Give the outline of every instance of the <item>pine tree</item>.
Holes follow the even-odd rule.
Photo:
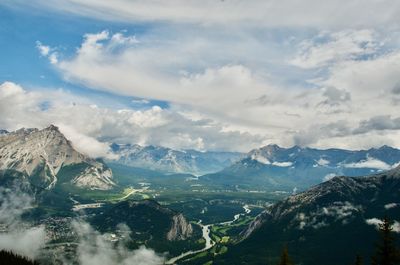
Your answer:
[[[357,254],[356,259],[354,264],[357,265],[362,265],[363,263],[362,257],[359,255],[358,256]]]
[[[392,234],[392,223],[386,215],[379,227],[381,242],[377,246],[376,254],[372,258],[372,265],[395,265],[399,262],[396,248],[394,242],[394,238]]]
[[[282,252],[280,261],[278,265],[293,265],[289,256],[287,246],[285,246]]]

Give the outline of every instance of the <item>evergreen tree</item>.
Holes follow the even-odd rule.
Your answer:
[[[394,242],[394,238],[392,234],[392,223],[386,215],[383,221],[379,226],[380,236],[380,242],[377,246],[376,254],[372,258],[372,265],[394,265],[399,264],[398,254]]]
[[[293,265],[293,264],[289,256],[287,246],[285,246],[282,252],[280,262],[279,261],[278,265]]]
[[[362,265],[363,263],[362,257],[359,255],[358,256],[357,254],[356,259],[354,264],[357,265]]]
[[[14,253],[10,251],[4,250],[0,250],[0,264],[9,265],[38,265],[38,263],[20,255]]]

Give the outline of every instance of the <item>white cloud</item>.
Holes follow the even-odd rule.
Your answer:
[[[293,165],[293,163],[291,162],[273,162],[272,165],[280,167],[289,167]]]
[[[175,0],[167,1],[157,0],[153,1],[137,0],[120,0],[111,2],[106,0],[61,0],[56,3],[43,0],[37,0],[32,3],[20,0],[7,0],[4,4],[9,4],[25,6],[33,8],[37,6],[41,8],[46,7],[63,12],[68,12],[103,20],[131,22],[143,21],[152,22],[157,21],[179,23],[196,23],[204,25],[213,25],[218,24],[229,25],[241,23],[248,25],[256,25],[264,27],[330,27],[334,28],[341,27],[362,27],[379,25],[383,27],[397,25],[397,15],[400,11],[399,1],[392,0],[374,1],[351,0],[329,1],[307,0],[296,2],[288,0],[275,1],[271,0],[264,0],[244,1],[238,0],[222,1],[206,0],[199,2],[195,0]]]
[[[41,55],[48,58],[50,63],[53,64],[57,64],[58,62],[58,53],[51,48],[50,46],[44,45],[39,41],[36,42],[36,47],[39,51]]]
[[[193,119],[176,111],[155,106],[144,110],[124,109],[112,109],[99,107],[89,100],[76,97],[64,91],[42,92],[28,92],[19,86],[12,83],[5,83],[0,86],[0,128],[14,130],[24,127],[32,127],[41,128],[46,127],[50,124],[56,124],[78,150],[93,157],[109,157],[108,147],[107,143],[115,142],[122,143],[138,143],[144,145],[159,145],[179,149],[194,148],[200,150],[240,150],[245,152],[252,148],[260,146],[263,142],[264,138],[258,135],[226,129],[223,125],[210,119],[202,118]],[[47,102],[49,107],[45,109],[40,108],[43,102]]]
[[[40,41],[37,41],[36,44],[36,46],[42,56],[48,56],[50,51],[50,47],[42,44]]]
[[[371,219],[366,219],[366,223],[369,225],[371,225],[375,226],[376,229],[379,229],[380,225],[383,224],[383,221],[377,218],[369,218]],[[398,221],[394,221],[391,227],[393,232],[398,233],[400,233],[400,223]]]
[[[399,203],[388,203],[390,204],[386,204],[384,207],[386,210],[394,208],[399,207],[400,205]]]
[[[367,159],[366,160],[355,163],[352,163],[344,164],[344,167],[351,168],[372,168],[382,170],[388,170],[394,167],[378,159],[371,157],[367,157]]]
[[[18,190],[6,189],[0,186],[0,223],[7,228],[7,232],[3,233],[0,233],[0,249],[5,249],[10,250],[33,259],[40,254],[40,250],[45,246],[46,240],[45,235],[46,237],[45,231],[43,226],[30,227],[21,221],[21,214],[33,206],[33,202],[32,198],[26,194]],[[32,242],[36,242],[33,245]]]
[[[330,173],[328,174],[323,177],[323,181],[325,182],[330,180],[336,176],[336,174],[334,173]]]
[[[88,223],[75,221],[71,224],[80,238],[77,250],[77,258],[80,265],[93,265],[97,264],[124,265],[132,264],[139,265],[159,265],[164,264],[164,258],[156,254],[152,249],[148,249],[143,246],[136,250],[130,251],[124,244],[130,240],[130,229],[125,225],[123,226],[125,231],[124,240],[119,240],[116,246],[111,242],[106,240],[105,235],[100,234],[100,233],[92,228]]]
[[[97,158],[98,157],[102,157],[110,159],[115,159],[118,157],[112,153],[110,149],[109,144],[101,142],[94,138],[83,134],[79,132],[74,128],[70,126],[60,123],[55,123],[60,130],[68,140],[72,142],[75,149],[80,152],[89,156]]]
[[[374,35],[375,31],[365,29],[363,30],[345,30],[331,33],[323,32],[311,40],[305,40],[300,43],[300,49],[297,56],[289,62],[292,64],[302,68],[316,68],[340,61],[357,59],[357,57],[370,55],[375,53],[379,47],[379,44]]]

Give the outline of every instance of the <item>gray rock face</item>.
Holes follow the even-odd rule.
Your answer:
[[[52,125],[42,130],[34,129],[22,129],[5,134],[0,135],[0,170],[11,169],[24,173],[29,176],[31,181],[38,185],[47,189],[53,188],[56,184],[58,180],[57,176],[61,169],[65,167],[80,164],[85,164],[85,169],[76,175],[72,181],[78,187],[104,190],[112,188],[115,184],[112,180],[112,172],[102,163],[86,156],[76,151],[72,145],[56,127]]]
[[[193,231],[192,224],[188,223],[184,216],[182,214],[178,214],[173,216],[173,222],[170,230],[167,234],[167,238],[169,241],[184,240],[185,240],[191,236]]]

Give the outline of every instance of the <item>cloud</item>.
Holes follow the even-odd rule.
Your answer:
[[[326,32],[322,32],[312,39],[302,41],[299,45],[300,48],[296,57],[292,59],[289,63],[298,67],[307,69],[308,68],[315,68],[325,66],[337,62],[347,60],[354,60],[361,56],[367,56],[375,53],[379,47],[379,43],[376,39],[374,31],[366,29],[362,30],[346,30],[330,33]]]
[[[330,173],[328,174],[323,177],[323,181],[325,182],[330,180],[336,176],[336,174],[334,173]]]
[[[362,161],[355,163],[344,164],[344,167],[351,168],[372,168],[382,170],[389,170],[393,168],[393,166],[389,165],[382,161],[372,157],[367,157],[367,160]]]
[[[57,123],[57,125],[66,138],[72,142],[75,149],[80,152],[95,158],[99,157],[103,157],[109,159],[115,159],[118,157],[112,153],[109,144],[101,142],[94,138],[83,134],[78,132],[72,127],[61,123]]]
[[[382,115],[378,116],[375,116],[370,118],[369,120],[365,120],[361,121],[359,127],[354,130],[354,133],[358,134],[359,133],[363,133],[368,132],[372,130],[399,130],[400,128],[400,117],[398,118],[393,118],[389,115]]]
[[[50,46],[44,45],[39,41],[36,42],[36,47],[39,51],[42,56],[48,58],[50,63],[53,64],[57,64],[58,62],[58,53],[52,48]]]
[[[55,3],[43,0],[37,0],[31,3],[20,0],[7,0],[2,4],[19,5],[26,8],[44,7],[64,13],[70,13],[94,18],[102,20],[114,21],[135,22],[141,21],[146,22],[194,23],[206,25],[215,24],[229,25],[242,23],[246,25],[257,25],[261,27],[344,27],[354,28],[379,25],[383,26],[392,26],[397,25],[397,15],[400,10],[400,5],[396,0],[372,1],[351,0],[347,1],[328,1],[308,0],[297,2],[286,0],[277,1],[269,0],[242,1],[238,0],[223,1],[205,0],[200,3],[195,0],[172,0],[167,2],[160,0],[152,1],[136,0],[132,1],[126,0],[121,0],[112,3],[106,0],[95,1],[79,0],[72,1],[62,0]],[[365,12],[360,12],[361,7]]]
[[[8,231],[0,233],[0,249],[6,249],[33,259],[39,255],[46,242],[44,226],[31,227],[22,222],[21,217],[22,213],[33,206],[33,201],[31,197],[17,189],[16,191],[0,187],[0,222]],[[36,242],[33,245],[32,242]]]
[[[72,225],[74,230],[79,236],[79,241],[77,251],[77,259],[80,265],[111,264],[109,265],[127,265],[131,264],[140,265],[159,265],[164,264],[164,257],[157,255],[154,251],[143,246],[135,250],[130,250],[126,247],[126,243],[130,241],[130,229],[125,225],[120,225],[120,227],[124,232],[124,237],[115,244],[105,238],[108,235],[101,234],[95,230],[86,222],[73,221]]]
[[[40,41],[37,41],[36,44],[36,46],[42,56],[48,56],[50,52],[50,47],[42,44]]]
[[[240,150],[244,152],[261,145],[264,140],[262,136],[225,128],[224,124],[199,116],[194,116],[189,113],[180,110],[164,109],[158,106],[138,110],[132,109],[117,109],[103,108],[94,104],[90,100],[75,96],[65,91],[32,91],[28,92],[18,85],[9,82],[0,85],[0,127],[11,131],[24,127],[44,128],[51,124],[57,125],[78,150],[93,157],[110,157],[108,145],[113,142],[122,143],[138,143],[144,145],[159,145],[179,149],[194,148],[200,150]],[[43,102],[47,102],[48,108],[41,108]]]
[[[383,223],[383,221],[377,218],[370,218],[365,220],[368,225],[372,225],[375,226],[376,229],[379,229],[381,224]],[[392,228],[392,231],[396,233],[400,233],[400,223],[398,221],[394,221],[391,228]]]
[[[399,203],[388,203],[390,204],[386,204],[384,207],[386,210],[394,208],[399,207],[400,205]]]
[[[222,123],[231,130],[264,135],[265,142],[275,142],[284,146],[295,144],[305,145],[310,144],[323,146],[321,139],[340,137],[339,142],[351,147],[353,143],[344,138],[352,135],[352,127],[356,126],[354,117],[370,117],[371,113],[362,109],[364,96],[371,94],[378,105],[383,106],[381,101],[389,99],[383,95],[377,98],[373,91],[366,93],[352,86],[348,87],[334,80],[337,71],[342,71],[335,65],[353,62],[368,64],[372,59],[364,60],[362,55],[369,55],[374,51],[375,43],[370,31],[341,32],[330,35],[349,39],[361,47],[356,56],[343,56],[342,60],[334,61],[327,77],[308,81],[317,86],[312,88],[301,87],[287,88],[275,85],[264,72],[255,71],[243,64],[226,64],[218,67],[210,68],[197,63],[216,56],[229,58],[232,54],[225,51],[218,55],[212,53],[213,47],[208,47],[212,41],[200,46],[191,40],[185,38],[178,49],[172,40],[157,41],[154,45],[148,45],[154,41],[153,37],[143,36],[137,40],[135,36],[126,36],[121,33],[112,34],[106,30],[98,33],[86,34],[82,43],[74,55],[58,62],[57,67],[68,81],[89,87],[136,98],[159,100],[169,102],[172,109],[192,115],[200,115],[217,122]],[[114,39],[132,39],[137,41],[122,41],[116,52]],[[380,110],[385,114],[389,108],[394,111],[394,107],[389,106]],[[289,107],[295,115],[287,115]],[[147,58],[159,58],[156,63]],[[372,60],[379,61],[388,54]],[[324,124],[313,124],[320,119]],[[196,69],[189,72],[184,70],[189,68]],[[353,117],[350,121],[349,114]],[[310,128],[304,128],[310,124]]]

